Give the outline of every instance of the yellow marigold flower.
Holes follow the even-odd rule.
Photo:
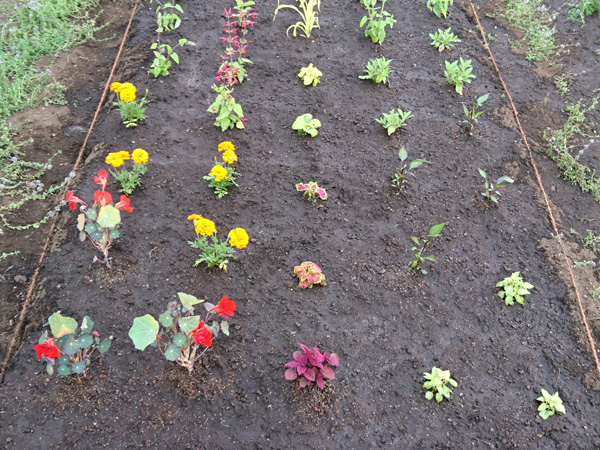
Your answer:
[[[212,169],[209,174],[210,175],[215,177],[215,181],[218,182],[226,178],[228,174],[227,169],[219,165],[215,165]]]
[[[218,151],[221,152],[229,150],[234,151],[235,151],[235,146],[229,141],[224,141],[218,145]]]
[[[202,218],[195,222],[195,232],[200,235],[205,236],[212,236],[216,232],[216,228],[214,222],[208,219]]]
[[[133,88],[122,88],[119,92],[119,97],[124,103],[128,103],[134,101],[136,98],[136,91],[135,87],[131,87]]]
[[[117,92],[118,94],[121,90],[123,86],[123,84],[118,82],[113,82],[110,86],[110,91]]]
[[[144,164],[148,161],[149,157],[148,153],[144,150],[140,148],[138,148],[133,151],[131,155],[131,160],[132,158],[134,162],[138,164]]]
[[[104,162],[116,168],[117,167],[121,166],[123,164],[123,160],[120,155],[119,153],[109,153]]]
[[[223,161],[229,164],[231,164],[236,161],[238,160],[238,159],[234,151],[232,150],[227,150],[223,153],[222,157]]]
[[[191,220],[196,221],[204,218],[203,217],[203,216],[196,214],[192,214],[187,217],[187,220]]]
[[[239,249],[243,249],[247,246],[249,239],[247,232],[242,228],[236,228],[231,230],[229,234],[229,242],[231,246]]]
[[[117,153],[122,160],[125,161],[130,159],[130,155],[129,152],[125,151],[119,151]]]

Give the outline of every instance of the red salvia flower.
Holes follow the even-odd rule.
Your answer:
[[[66,200],[68,203],[69,208],[73,210],[76,208],[77,204],[82,202],[81,199],[80,199],[73,194],[73,191],[68,191],[66,195]]]
[[[36,355],[38,359],[48,358],[52,359],[60,357],[60,352],[58,348],[54,343],[54,338],[48,338],[46,342],[38,345],[34,346],[34,350],[36,350]]]
[[[97,184],[101,185],[102,190],[104,190],[107,184],[108,175],[106,171],[102,169],[101,170],[100,169],[95,177],[94,175],[94,182]]]
[[[205,323],[201,321],[196,329],[192,330],[190,333],[196,345],[202,344],[206,347],[210,347],[212,344],[212,332],[205,327]]]
[[[110,193],[108,192],[100,191],[96,191],[94,194],[94,201],[98,203],[103,206],[112,203],[112,197]]]
[[[120,200],[119,202],[114,205],[118,209],[122,209],[128,212],[133,212],[133,207],[130,206],[130,199],[125,195],[121,195]]]
[[[226,296],[223,296],[222,298],[215,307],[210,310],[215,312],[227,319],[231,318],[227,316],[233,316],[236,308],[235,301],[231,300]]]

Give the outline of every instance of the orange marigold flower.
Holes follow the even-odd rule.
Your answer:
[[[134,101],[136,98],[136,87],[129,83],[124,83],[119,93],[119,97],[124,103],[128,103]]]
[[[123,161],[129,160],[130,159],[130,155],[129,152],[125,151],[119,151],[117,153]]]
[[[118,167],[122,165],[123,163],[123,158],[118,154],[120,153],[109,153],[104,162],[114,167]]]
[[[235,147],[233,143],[229,141],[224,141],[218,145],[218,151],[221,152],[229,150],[234,151],[235,151]]]
[[[147,152],[141,148],[137,148],[139,149],[136,149],[132,152],[131,157],[135,163],[140,164],[144,164],[149,160],[149,156]]]
[[[203,216],[196,214],[192,214],[187,217],[187,220],[191,220],[196,221],[204,218],[203,217]]]
[[[110,91],[116,92],[119,93],[123,87],[123,84],[118,82],[113,82],[110,86]]]
[[[226,178],[228,174],[227,169],[226,169],[220,165],[216,164],[212,169],[209,174],[210,175],[215,177],[215,181],[218,182]]]
[[[216,227],[214,222],[208,219],[202,218],[194,222],[195,226],[195,232],[200,235],[205,236],[212,236],[216,231]]]
[[[229,241],[231,246],[239,249],[243,249],[247,246],[249,239],[247,232],[242,228],[236,228],[231,230],[229,234]]]
[[[223,161],[229,164],[231,164],[236,161],[238,160],[238,159],[234,151],[232,150],[227,150],[223,153],[222,157]]]

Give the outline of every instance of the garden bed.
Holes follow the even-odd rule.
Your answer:
[[[112,269],[91,261],[96,251],[78,241],[75,212],[62,216],[50,254],[45,258],[22,346],[0,389],[0,443],[23,448],[48,448],[58,445],[117,448],[142,447],[278,448],[303,445],[313,448],[555,448],[600,446],[600,399],[598,376],[570,291],[555,261],[550,224],[528,158],[468,9],[454,6],[443,23],[420,2],[396,1],[386,6],[399,21],[381,46],[372,44],[357,27],[364,12],[358,2],[323,2],[319,29],[311,39],[285,37],[285,30],[297,17],[282,11],[273,23],[274,2],[258,6],[259,19],[251,35],[249,79],[234,92],[247,117],[246,129],[221,133],[206,110],[214,97],[211,88],[219,64],[222,2],[181,3],[186,15],[177,33],[198,45],[180,50],[181,62],[166,79],[148,78],[151,52],[131,78],[123,79],[149,91],[148,119],[137,128],[124,129],[117,110],[105,110],[88,146],[93,148],[75,191],[82,198],[91,198],[96,186],[91,182],[108,152],[145,148],[150,154],[149,171],[131,200],[135,212],[124,216],[121,237],[112,251]],[[156,350],[136,351],[127,335],[134,317],[148,313],[157,316],[180,291],[214,302],[226,295],[238,302],[230,337],[220,336],[193,374],[164,360]],[[89,314],[100,333],[114,336],[112,349],[82,378],[47,377],[33,350],[45,319],[56,310],[79,319]],[[497,27],[498,41],[493,47],[531,138],[539,140],[540,125],[560,122],[560,100],[550,79],[537,76],[532,65],[510,51],[508,32]],[[234,226],[247,229],[251,241],[225,271],[192,266],[198,254],[186,244],[195,237],[188,215],[196,213],[214,220],[221,236]],[[284,366],[300,342],[339,354],[341,364],[327,391],[302,390],[284,378]],[[563,228],[598,213],[598,204],[557,178],[553,162],[536,155]],[[201,177],[210,172],[219,142],[233,141],[238,155],[239,186],[219,200]],[[450,370],[458,385],[451,400],[439,405],[424,398],[422,374],[435,366]],[[430,249],[438,258],[423,276],[410,270],[412,236],[424,236],[433,224],[448,222]],[[522,306],[506,307],[496,294],[495,283],[518,270],[535,288]],[[433,162],[419,168],[405,196],[395,194],[390,184],[401,146],[413,157]],[[475,78],[460,98],[443,77],[445,59],[472,58]],[[154,38],[155,16],[152,7],[139,12],[128,46],[143,52]],[[301,291],[292,275],[293,267],[309,259],[322,266],[328,285]],[[478,167],[494,178],[509,174],[516,182],[504,189],[498,207],[488,207],[480,194],[483,185]],[[389,87],[358,79],[369,59],[383,55],[393,61]],[[462,105],[490,92],[487,109],[470,138],[462,128]],[[543,421],[536,413],[540,388],[559,392],[568,412]],[[390,137],[374,119],[397,106],[414,114],[401,134]],[[428,33],[450,25],[462,40],[449,55],[431,48]],[[290,128],[297,116],[309,112],[323,123],[316,138],[296,136]],[[327,189],[329,200],[314,205],[303,200],[294,185],[314,180]],[[296,73],[311,62],[323,72],[322,83],[313,88],[303,86]],[[566,60],[575,67],[597,63],[591,47],[584,46]],[[581,77],[580,92],[598,88],[593,77]],[[547,108],[535,108],[548,95]],[[485,29],[497,24],[486,18]],[[598,39],[598,28],[587,30]]]

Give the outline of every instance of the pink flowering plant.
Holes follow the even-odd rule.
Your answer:
[[[121,218],[120,211],[134,212],[130,204],[130,199],[125,195],[121,195],[120,200],[114,203],[110,192],[105,190],[108,180],[108,173],[104,170],[99,170],[97,174],[94,178],[94,182],[100,185],[100,190],[95,191],[93,204],[90,208],[83,200],[75,196],[73,191],[68,191],[66,195],[66,200],[70,209],[75,210],[78,205],[81,212],[77,218],[77,228],[79,231],[79,238],[82,243],[88,238],[96,248],[105,256],[103,261],[107,267],[111,267],[111,263],[108,252],[112,245],[114,240],[118,238],[120,234],[118,227],[121,222]],[[94,262],[99,260],[94,256]]]
[[[100,334],[93,330],[94,323],[88,316],[84,316],[80,326],[74,318],[60,315],[60,311],[52,314],[48,320],[52,337],[48,337],[48,331],[44,330],[38,341],[38,343],[34,348],[37,358],[46,361],[46,371],[49,375],[53,375],[55,371],[64,376],[75,374],[85,376],[92,361],[92,357],[96,350],[100,354],[104,354],[110,349],[112,342],[111,337],[100,340]]]
[[[299,277],[300,281],[298,287],[303,288],[301,289],[311,288],[315,285],[321,285],[326,286],[326,278],[320,267],[316,264],[310,261],[306,261],[297,266],[294,269],[294,274]]]
[[[307,183],[300,183],[296,184],[296,190],[303,193],[305,198],[313,203],[317,201],[317,199],[325,200],[328,198],[327,193],[324,188],[319,187],[317,183],[318,182],[310,181]]]
[[[157,347],[166,359],[176,363],[192,372],[195,364],[200,362],[202,357],[212,345],[219,332],[229,336],[229,319],[233,317],[236,306],[234,301],[225,296],[215,305],[199,299],[192,295],[178,292],[179,301],[168,303],[167,310],[160,314],[157,320],[149,314],[135,318],[129,332],[129,336],[137,349],[143,351],[149,346]],[[194,306],[202,303],[207,313],[202,321],[200,314],[195,314]],[[221,315],[221,322],[214,320],[210,323],[211,319],[218,319]]]
[[[299,384],[300,388],[304,388],[315,382],[320,389],[325,389],[325,380],[332,380],[336,378],[334,368],[339,366],[339,359],[338,355],[334,353],[328,354],[327,352],[323,352],[315,345],[312,350],[300,342],[303,352],[297,351],[293,352],[293,360],[284,365],[289,368],[285,372],[285,378],[291,382],[299,378]]]

